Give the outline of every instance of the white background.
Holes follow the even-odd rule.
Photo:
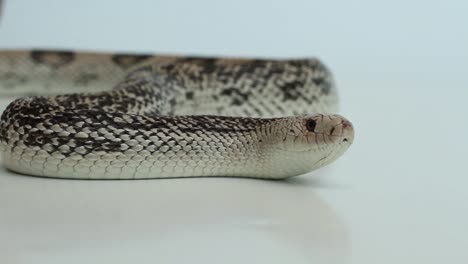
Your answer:
[[[0,48],[62,48],[105,51],[134,51],[179,54],[281,57],[318,55],[333,70],[339,86],[343,115],[353,121],[356,131],[355,143],[344,156],[328,168],[284,182],[217,178],[135,181],[85,181],[46,179],[22,176],[0,169],[0,263],[9,263],[199,263],[468,263],[468,196],[467,191],[468,107],[468,5],[464,0],[322,1],[111,1],[17,0],[5,2],[0,27]],[[0,109],[4,108],[10,99],[1,98]]]

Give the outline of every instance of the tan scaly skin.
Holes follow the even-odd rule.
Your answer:
[[[146,55],[100,54],[57,51],[0,51],[0,95],[44,95],[17,99],[8,106],[0,120],[0,148],[4,164],[8,169],[24,174],[49,177],[91,179],[129,179],[208,176],[233,176],[278,179],[304,174],[328,164],[343,154],[353,142],[354,132],[352,124],[343,117],[334,114],[337,110],[337,94],[330,71],[318,59],[266,60],[213,58],[166,57]]]

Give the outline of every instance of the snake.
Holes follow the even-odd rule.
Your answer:
[[[349,148],[354,139],[354,128],[349,120],[338,114],[338,94],[332,72],[318,58],[250,58],[153,55],[122,53],[86,52],[44,49],[40,50],[0,50],[0,96],[17,96],[4,110],[0,119],[0,152],[3,166],[16,173],[34,176],[73,179],[137,179],[217,176],[280,179],[306,174],[332,163]]]

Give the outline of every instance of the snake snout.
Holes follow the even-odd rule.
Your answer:
[[[351,145],[354,140],[354,128],[351,122],[345,118],[339,115],[323,115],[321,119],[322,123],[321,126],[321,131],[327,139],[325,143],[330,141],[336,144],[341,144],[343,143]]]
[[[342,139],[341,142],[344,143],[352,144],[354,140],[354,128],[351,122],[344,118],[341,124],[342,136],[341,134]]]

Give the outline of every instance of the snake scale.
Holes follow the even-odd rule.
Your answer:
[[[229,176],[280,179],[307,173],[330,163],[343,154],[353,142],[354,132],[352,124],[342,116],[334,114],[337,110],[338,98],[331,73],[318,59],[248,59],[188,57],[93,53],[44,50],[0,51],[0,95],[24,95],[9,104],[0,118],[0,150],[4,167],[19,173],[36,176],[83,179],[129,179],[216,176]]]

